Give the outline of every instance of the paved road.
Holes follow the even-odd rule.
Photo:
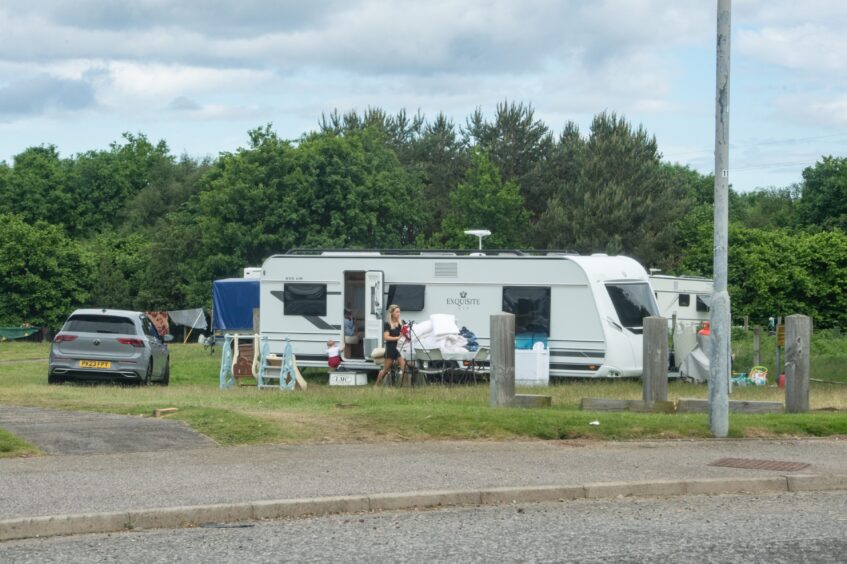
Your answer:
[[[23,438],[49,454],[93,454],[139,452],[196,448],[214,446],[213,441],[179,421],[88,412],[75,412],[40,408],[0,405],[0,427]]]
[[[787,472],[718,467],[709,464],[724,457],[760,459],[811,463],[802,473],[823,474],[847,474],[847,440],[823,439],[815,440],[712,440],[613,442],[542,441],[528,442],[473,442],[465,441],[410,443],[245,446],[115,454],[53,456],[0,460],[0,519],[7,518],[301,498],[431,490],[473,489],[512,486],[571,485],[618,481],[781,476]]]
[[[120,530],[133,521],[148,527],[167,527],[219,519],[237,520],[259,516],[360,511],[364,499],[364,510],[438,505],[494,503],[511,495],[525,501],[550,500],[569,496],[547,489],[543,495],[527,490],[533,487],[554,486],[579,492],[570,498],[614,496],[622,491],[637,495],[670,495],[751,491],[783,491],[805,483],[821,489],[847,489],[847,441],[838,438],[791,440],[710,440],[611,442],[576,441],[488,442],[455,441],[414,443],[284,445],[218,447],[177,422],[109,415],[83,414],[0,406],[0,425],[26,437],[49,452],[107,452],[103,454],[72,454],[16,459],[0,459],[0,539],[79,532]],[[808,464],[803,470],[754,470],[713,465],[724,457]],[[267,500],[310,500],[325,498],[301,512],[276,509]],[[521,487],[521,495],[497,493],[494,488]],[[333,506],[328,496],[344,496],[344,507]],[[791,475],[811,475],[811,481],[786,480]],[[412,499],[422,491],[429,498]],[[618,486],[598,483],[622,482],[622,490]]]
[[[201,528],[23,540],[0,543],[0,560],[19,564],[41,562],[275,562],[286,561],[309,562],[514,562],[731,562],[748,563],[843,562],[847,551],[847,493],[830,492],[752,496],[702,496],[655,499],[584,500],[558,503],[334,516],[296,520],[248,523],[237,526],[215,525]]]

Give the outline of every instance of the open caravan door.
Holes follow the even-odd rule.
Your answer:
[[[365,275],[365,318],[364,341],[364,353],[367,358],[371,358],[373,349],[383,347],[383,312],[385,308],[384,302],[384,273],[380,271],[367,271]]]

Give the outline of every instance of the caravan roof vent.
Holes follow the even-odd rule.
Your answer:
[[[434,276],[437,278],[454,278],[458,277],[458,270],[456,262],[434,262]]]
[[[595,257],[608,257],[608,255],[604,253],[594,253],[590,256]]]

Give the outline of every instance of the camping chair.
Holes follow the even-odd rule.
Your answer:
[[[477,350],[476,354],[472,360],[470,366],[470,375],[475,385],[477,382],[477,377],[490,376],[490,363],[489,365],[490,349],[487,347],[481,347]]]
[[[417,369],[418,373],[423,374],[425,383],[430,382],[430,376],[435,376],[439,377],[442,384],[444,383],[445,375],[449,370],[442,356],[440,349],[421,349],[415,348],[415,354],[418,365]]]

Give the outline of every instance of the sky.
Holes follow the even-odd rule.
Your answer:
[[[537,117],[558,134],[570,120],[586,135],[594,114],[613,111],[655,136],[664,159],[710,174],[714,167],[716,24],[716,0],[240,0],[236,1],[196,0],[0,0],[0,159],[13,165],[15,155],[32,146],[55,145],[65,158],[90,150],[105,150],[126,131],[166,141],[173,154],[204,158],[248,146],[248,131],[269,123],[281,137],[294,140],[317,127],[322,115],[378,107],[392,114],[404,109],[432,119],[441,111],[461,127],[477,107],[489,118],[502,101],[530,103]],[[803,170],[827,155],[847,157],[847,2],[840,0],[735,0],[732,4],[730,103],[730,182],[739,192],[801,183]]]

